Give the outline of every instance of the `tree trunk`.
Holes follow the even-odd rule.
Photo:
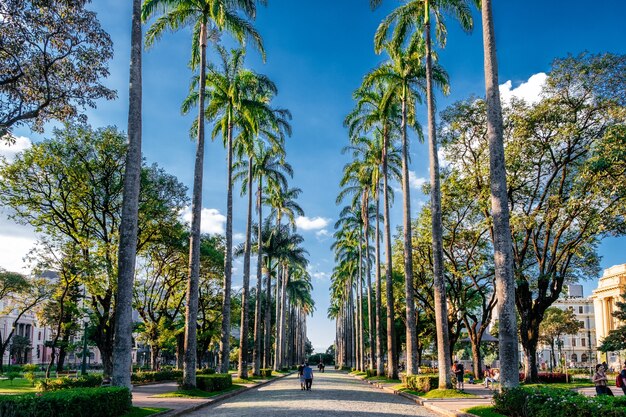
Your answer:
[[[286,307],[287,297],[286,295],[287,285],[289,281],[289,269],[286,265],[283,278],[281,290],[281,298],[280,321],[279,334],[280,336],[279,353],[278,357],[280,362],[280,368],[286,366],[285,359],[285,348],[286,326]]]
[[[480,339],[476,341],[474,337],[470,337],[472,354],[474,377],[477,379],[483,379],[482,360],[480,349]]]
[[[356,286],[357,292],[357,349],[358,353],[357,358],[357,371],[364,371],[364,354],[363,350],[364,346],[363,329],[362,289],[362,281],[363,283],[362,275],[363,269],[362,264],[363,260],[361,231],[359,231],[359,262],[358,281]]]
[[[184,344],[185,342],[184,333],[179,333],[176,337],[177,344],[176,345],[176,369],[181,370],[183,369],[184,365]]]
[[[271,367],[271,297],[271,260],[268,256],[268,262],[266,284],[265,316],[264,331],[264,348],[263,367],[267,368]]]
[[[374,363],[376,351],[374,339],[374,325],[373,308],[372,295],[371,268],[371,264],[369,254],[369,226],[365,230],[366,246],[365,244],[366,252],[366,267],[367,289],[367,298],[368,320],[368,337],[370,349],[369,356],[368,369],[373,370],[375,369],[375,363]],[[367,206],[369,211],[369,200]],[[365,215],[369,216],[369,212]]]
[[[230,366],[231,306],[232,265],[232,245],[233,197],[232,193],[233,183],[232,177],[233,153],[233,130],[231,110],[228,117],[227,138],[227,204],[226,227],[225,256],[225,261],[223,292],[222,317],[220,347],[220,373],[228,373]]]
[[[535,343],[531,343],[524,347],[524,368],[525,376],[524,383],[530,383],[538,381],[538,375],[536,358],[537,344],[535,341]],[[518,381],[519,379],[519,373],[518,375]],[[502,368],[502,362],[501,365]]]
[[[281,262],[277,266],[277,276],[275,292],[275,329],[274,352],[274,360],[273,369],[276,371],[280,370],[280,342],[281,344],[280,335],[280,327],[281,303],[280,304],[281,296],[284,266]],[[279,223],[276,227],[280,227]]]
[[[258,225],[257,234],[257,267],[256,276],[257,280],[256,291],[255,314],[254,331],[253,365],[253,376],[260,376],[262,350],[261,337],[261,324],[262,280],[262,259],[263,257],[262,250],[262,177],[261,176],[258,181],[257,196]]]
[[[384,144],[383,146],[385,154],[383,158],[383,181],[384,215],[386,263],[386,284],[387,306],[387,377],[391,379],[398,379],[398,368],[396,350],[394,318],[393,274],[392,263],[391,240],[389,204],[388,187],[388,165],[386,152],[387,152],[389,144],[388,132],[384,131],[383,136]]]
[[[379,205],[380,195],[380,182],[376,186],[376,220],[375,237],[376,241],[375,246],[375,272],[376,298],[375,302],[376,312],[376,369],[378,377],[384,374],[382,336],[382,293],[380,254],[380,209]]]
[[[407,375],[412,375],[417,374],[417,348],[416,325],[414,300],[412,254],[412,242],[411,219],[408,155],[407,118],[406,100],[407,92],[406,84],[403,88],[402,109],[402,180],[403,198],[404,258],[405,286],[406,312],[406,356],[407,357],[406,370]]]
[[[429,10],[427,1],[425,18],[426,69],[429,149],[431,196],[431,211],[434,283],[433,283],[435,318],[436,319],[439,374],[439,389],[452,389],[451,374],[451,367],[448,334],[447,308],[446,291],[443,273],[443,238],[439,170],[436,133],[435,109],[432,74],[431,31],[429,17]]]
[[[207,39],[206,26],[202,23],[200,37],[200,71],[198,108],[199,106],[198,123],[198,141],[195,160],[193,192],[192,197],[192,215],[190,239],[189,271],[186,298],[185,329],[185,350],[183,370],[183,388],[196,388],[197,322],[199,295],[200,234],[202,203],[202,191],[205,131],[204,133],[204,107],[206,76],[206,45]]]
[[[501,388],[515,387],[519,384],[518,365],[519,361],[518,354],[517,320],[515,312],[515,283],[513,269],[512,241],[510,227],[503,139],[503,125],[500,101],[495,37],[492,13],[491,0],[482,0],[482,15],[487,114],[487,134],[489,142],[490,166],[491,203],[493,222],[495,276],[499,327],[499,351],[501,367]]]
[[[249,310],[248,306],[249,294],[250,268],[251,244],[252,212],[252,168],[253,162],[252,157],[248,157],[248,212],[246,223],[246,238],[244,246],[243,284],[242,293],[242,310],[241,314],[239,355],[238,362],[238,378],[248,378],[248,336]]]
[[[159,367],[158,365],[158,361],[159,349],[157,345],[158,344],[153,344],[150,346],[151,350],[151,368],[153,371],[157,371]]]
[[[118,256],[118,275],[117,292],[115,300],[115,314],[112,385],[131,388],[132,356],[132,304],[137,242],[138,207],[140,187],[140,177],[142,161],[141,151],[142,131],[142,61],[141,0],[134,0],[132,17],[130,78],[128,124],[128,147],[125,166],[122,210]]]

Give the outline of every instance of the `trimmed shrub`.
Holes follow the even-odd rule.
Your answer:
[[[198,389],[209,392],[220,391],[224,390],[232,386],[232,375],[228,374],[212,374],[208,375],[196,375],[196,385]]]
[[[197,375],[207,375],[216,374],[216,370],[213,368],[201,368],[203,369],[198,369],[196,372]]]
[[[139,372],[131,374],[131,381],[134,383],[144,383],[164,381],[174,381],[183,376],[182,370],[164,370],[160,371]]]
[[[7,395],[0,396],[0,417],[81,417],[85,416],[96,417],[117,417],[122,415],[130,409],[132,404],[130,391],[123,387],[111,387],[109,388],[91,388],[71,389],[55,392],[49,392],[41,394]]]
[[[37,389],[44,392],[62,390],[62,389],[79,388],[90,388],[99,387],[102,383],[103,379],[101,375],[86,375],[76,379],[66,378],[68,377],[53,379],[44,379],[37,381]]]
[[[263,368],[261,369],[260,370],[260,376],[262,377],[266,377],[268,378],[272,376],[272,369],[270,368]]]
[[[438,376],[406,375],[402,377],[403,383],[409,390],[421,392],[425,393],[433,389],[437,389],[438,387],[439,380]]]
[[[538,374],[538,380],[537,382],[549,384],[550,383],[566,383],[566,373],[546,373],[542,372]],[[521,372],[519,375],[520,382],[525,379],[525,373]]]
[[[626,417],[626,397],[613,397],[605,396],[587,397],[568,389],[564,389],[545,387],[516,387],[493,395],[495,411],[513,417],[590,417],[601,416]]]

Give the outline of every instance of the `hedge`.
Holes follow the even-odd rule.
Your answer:
[[[207,375],[216,374],[216,370],[213,368],[201,368],[203,369],[198,369],[196,373],[198,375]]]
[[[126,413],[132,407],[131,393],[126,387],[108,387],[106,388],[81,388],[35,394],[11,395],[0,396],[0,417],[117,417]]]
[[[183,374],[182,370],[163,370],[161,371],[138,372],[131,375],[131,381],[134,383],[143,383],[165,381],[169,381],[176,380],[184,375]]]
[[[402,377],[404,385],[410,390],[421,392],[427,392],[433,389],[437,389],[439,382],[439,377],[437,376],[410,375],[406,375]]]
[[[537,382],[544,383],[566,383],[567,381],[565,373],[553,372],[554,373],[540,372],[538,374],[538,378]],[[519,375],[519,380],[524,382],[525,377],[525,373],[521,372]],[[570,378],[571,380],[571,375]]]
[[[626,397],[613,397],[605,396],[587,397],[568,389],[564,389],[545,387],[518,387],[504,390],[500,393],[496,393],[493,398],[495,411],[511,417],[594,417],[599,416],[626,417]]]
[[[260,370],[260,376],[263,377],[268,377],[268,378],[272,376],[272,369],[270,368],[263,368],[261,369]]]
[[[38,391],[54,391],[71,388],[88,388],[99,387],[102,383],[102,376],[98,375],[86,375],[75,379],[67,378],[68,377],[53,379],[41,379],[36,382]]]
[[[232,386],[232,375],[228,374],[213,374],[209,375],[196,375],[196,387],[201,390],[209,392],[220,391],[224,390]]]

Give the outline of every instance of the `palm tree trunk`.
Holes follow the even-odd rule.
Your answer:
[[[240,339],[238,363],[238,378],[248,378],[248,333],[249,311],[248,305],[249,293],[250,269],[251,243],[252,213],[252,173],[253,159],[249,156],[248,161],[248,213],[246,221],[246,240],[244,246],[243,284],[242,293],[242,305],[240,331]]]
[[[515,284],[513,270],[512,242],[509,221],[509,213],[503,139],[503,125],[499,92],[496,47],[492,9],[490,0],[482,0],[482,16],[487,115],[487,134],[489,142],[490,158],[491,200],[494,234],[494,257],[497,304],[499,323],[499,349],[501,365],[501,388],[515,387],[519,384],[518,365],[519,361],[518,348],[517,321],[515,311]]]
[[[262,176],[261,175],[258,182],[257,193],[258,227],[257,232],[257,269],[256,273],[257,277],[255,309],[254,338],[253,359],[253,375],[259,376],[260,374],[262,350],[261,335],[261,318],[262,286],[262,259],[263,257],[262,250]]]
[[[451,369],[448,328],[446,291],[443,273],[443,240],[440,187],[435,118],[435,111],[432,76],[431,34],[428,5],[427,0],[425,21],[426,65],[427,99],[430,173],[431,195],[431,211],[434,283],[433,285],[435,316],[437,331],[437,341],[439,372],[439,388],[446,389],[452,388],[450,373]]]
[[[356,302],[356,321],[357,349],[357,365],[356,367],[358,371],[363,371],[363,354],[362,347],[363,349],[362,326],[363,321],[362,318],[362,298],[362,286],[362,246],[359,235],[359,246],[358,265],[359,269],[357,275],[357,282],[356,289],[357,293]],[[360,230],[359,233],[360,236]]]
[[[412,375],[417,374],[417,348],[416,325],[414,299],[413,278],[412,249],[411,214],[410,205],[410,193],[409,180],[408,157],[407,118],[407,111],[406,107],[407,103],[407,88],[405,84],[403,88],[402,109],[402,177],[403,199],[404,205],[403,209],[404,233],[404,261],[405,283],[406,313],[406,351],[407,362],[406,371],[407,375]]]
[[[131,388],[132,348],[132,303],[137,241],[138,205],[140,189],[140,176],[142,161],[141,152],[142,130],[142,58],[141,0],[133,0],[131,39],[130,86],[129,91],[128,134],[128,148],[126,158],[119,247],[118,260],[118,282],[115,303],[115,331],[113,352],[114,356],[112,378],[112,385]]]
[[[289,269],[286,265],[281,288],[281,297],[280,302],[281,306],[279,324],[280,322],[279,331],[280,342],[278,345],[279,349],[279,353],[277,356],[279,360],[279,369],[285,366],[285,347],[286,325],[286,304],[287,298],[286,294],[287,286],[289,278]]]
[[[284,266],[281,262],[277,266],[277,278],[275,292],[275,329],[274,352],[274,364],[273,369],[277,372],[280,368],[280,344],[281,342],[280,337],[280,333],[281,299],[281,295],[283,276]]]
[[[377,375],[380,376],[384,374],[382,335],[382,290],[381,275],[380,252],[380,209],[379,205],[380,195],[380,183],[378,182],[376,189],[376,222],[375,237],[376,241],[375,246],[375,262],[376,274],[375,278],[376,282],[376,298],[375,302],[376,308],[376,365]]]
[[[387,306],[387,376],[391,379],[397,379],[398,375],[394,321],[394,301],[393,290],[391,240],[388,187],[388,165],[386,152],[388,148],[388,134],[386,131],[383,135],[384,145],[383,145],[385,154],[383,158],[383,187],[384,209],[385,242],[386,262],[386,284]]]
[[[189,274],[186,296],[185,331],[185,349],[183,369],[183,388],[196,388],[197,322],[199,295],[200,234],[202,199],[203,166],[205,133],[204,128],[204,107],[206,76],[206,43],[207,39],[206,26],[202,23],[200,34],[200,62],[198,131],[198,140],[194,170],[194,179],[192,201],[192,215],[190,241]]]
[[[370,351],[368,367],[371,370],[375,369],[374,361],[376,350],[374,343],[374,324],[372,296],[371,268],[371,264],[369,254],[369,226],[365,233],[366,239],[366,266],[367,288],[367,298],[368,320],[368,331]],[[369,201],[368,203],[368,209],[369,207]]]
[[[263,368],[271,368],[271,297],[272,299],[271,290],[271,258],[267,257],[268,264],[267,268],[266,289],[265,312],[264,335],[264,349]]]
[[[229,113],[228,121],[227,140],[227,212],[226,221],[225,264],[223,290],[222,317],[219,359],[221,373],[228,373],[230,366],[230,342],[231,320],[231,303],[232,265],[232,221],[233,214],[232,191],[233,182],[232,177],[233,149],[232,136],[233,132],[232,117]]]

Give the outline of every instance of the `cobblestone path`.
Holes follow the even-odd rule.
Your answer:
[[[312,391],[301,391],[296,374],[283,378],[263,387],[246,392],[218,404],[187,414],[188,416],[237,417],[344,417],[352,416],[385,417],[415,416],[434,417],[438,415],[402,397],[394,395],[372,387],[344,373],[328,370],[324,373],[315,372]]]

